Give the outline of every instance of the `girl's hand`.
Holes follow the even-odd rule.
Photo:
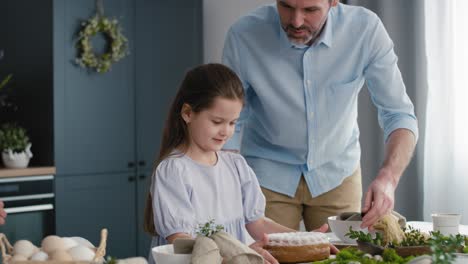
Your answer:
[[[328,231],[328,224],[323,224],[321,227],[315,230],[312,231],[316,232],[320,232],[324,233]],[[330,252],[331,254],[335,254],[339,252],[339,250],[332,244],[330,244]]]
[[[250,245],[249,247],[255,251],[263,257],[264,261],[265,264],[279,264],[279,263],[268,251],[263,248],[268,242],[268,238],[267,234],[264,234],[263,239],[259,241],[257,241]]]

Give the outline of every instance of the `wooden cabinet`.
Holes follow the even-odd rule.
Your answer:
[[[169,105],[187,69],[202,62],[202,1],[173,1],[121,0],[105,1],[105,15],[118,17],[130,46],[130,55],[112,66],[112,70],[104,74],[93,73],[78,67],[73,63],[76,53],[74,41],[80,21],[89,18],[94,12],[95,0],[54,0],[54,141],[57,172],[56,181],[56,212],[57,234],[62,235],[79,235],[98,242],[99,230],[103,227],[109,228],[108,256],[125,257],[138,255],[148,257],[150,238],[142,229],[144,203],[149,186],[154,157],[158,151],[163,125]]]

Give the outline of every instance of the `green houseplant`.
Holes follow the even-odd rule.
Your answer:
[[[0,147],[2,154],[2,158],[4,165],[8,168],[24,168],[28,166],[30,158],[33,156],[30,150],[31,144],[28,137],[25,129],[19,125],[10,123],[6,123],[1,126],[0,131]]]

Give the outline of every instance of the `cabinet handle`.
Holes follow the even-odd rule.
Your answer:
[[[134,176],[129,176],[128,179],[129,182],[132,182],[136,180],[136,177]]]
[[[145,166],[146,164],[147,163],[143,160],[140,160],[139,162],[139,166]]]
[[[133,162],[128,162],[127,166],[129,167],[127,168],[134,168],[135,167],[135,163]]]
[[[144,180],[146,177],[147,176],[143,174],[142,173],[139,177],[140,180]]]

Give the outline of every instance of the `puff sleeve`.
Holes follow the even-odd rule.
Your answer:
[[[257,220],[264,216],[265,208],[265,198],[262,192],[258,181],[255,174],[244,158],[240,155],[236,154],[234,161],[239,174],[241,186],[243,203],[244,217],[246,224]]]
[[[191,187],[184,179],[184,170],[181,165],[173,160],[166,160],[160,163],[152,177],[152,181],[151,192],[153,200],[154,223],[157,233],[164,238],[176,233],[182,233],[193,234],[196,225],[194,209],[190,201]]]

